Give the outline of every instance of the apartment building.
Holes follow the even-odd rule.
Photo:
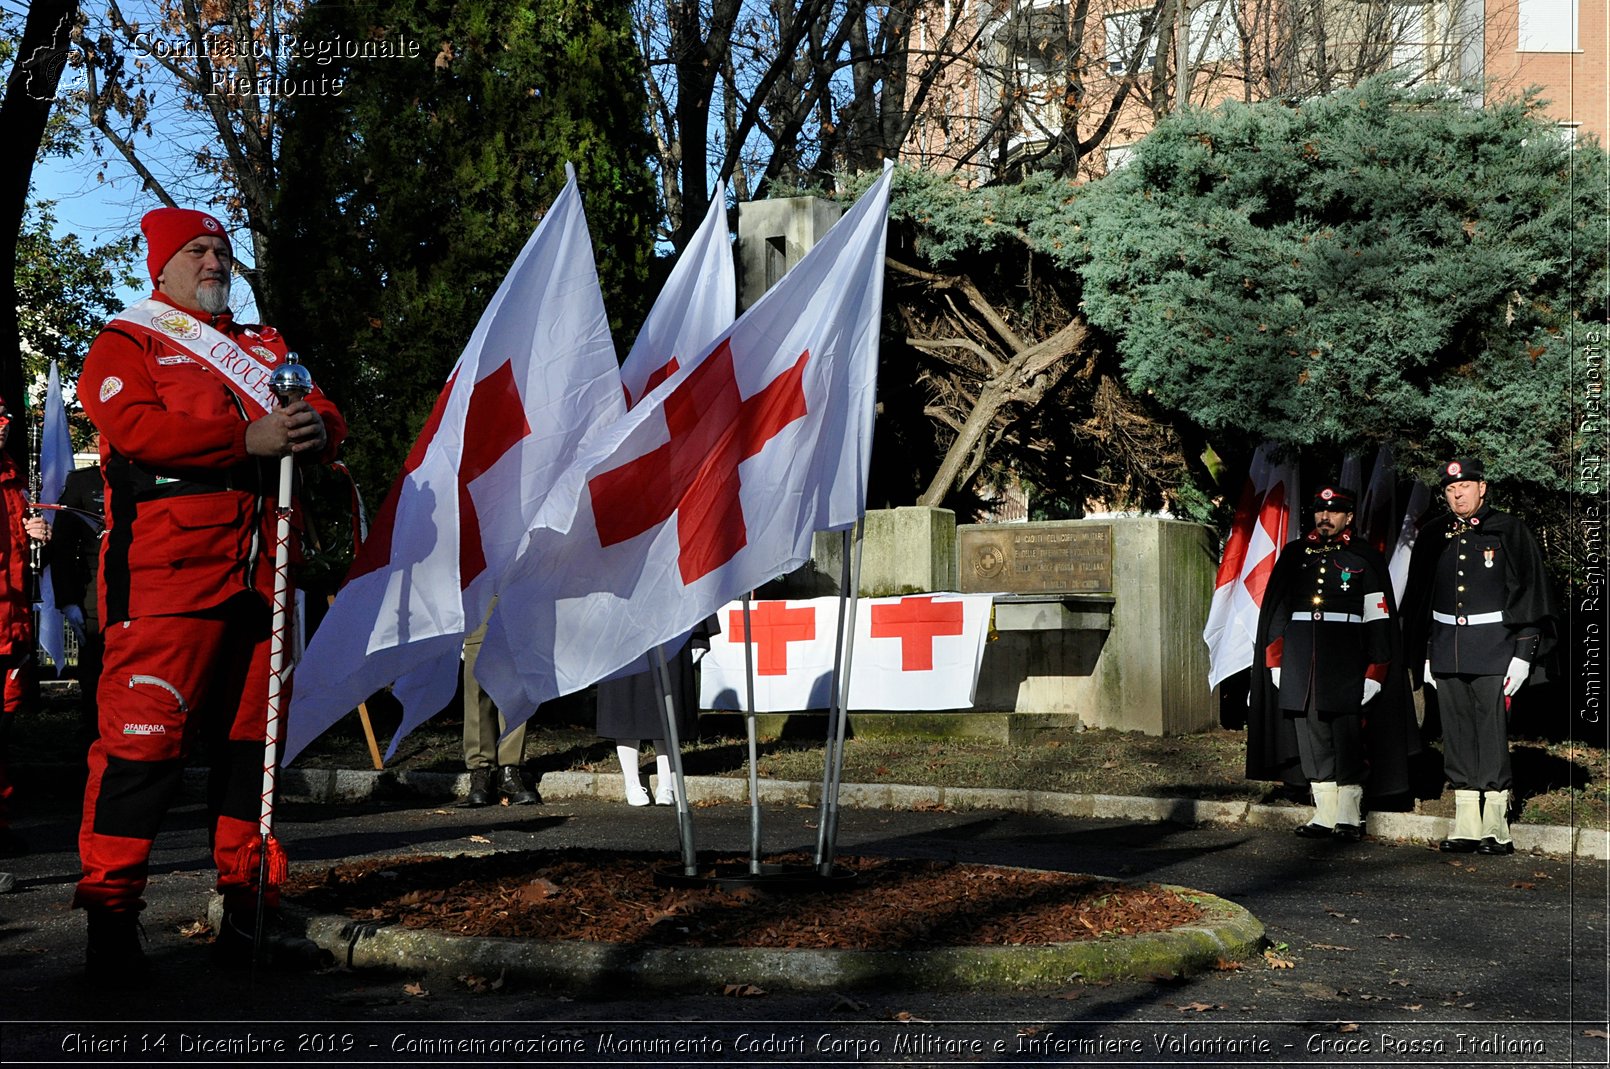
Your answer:
[[[1610,140],[1610,99],[1607,95],[1606,0],[1155,0],[1088,0],[936,0],[918,21],[912,44],[930,54],[955,58],[923,92],[922,113],[901,157],[916,165],[965,170],[987,177],[1016,168],[1073,163],[1079,173],[1092,178],[1122,164],[1132,149],[1183,94],[1197,106],[1228,100],[1304,99],[1390,70],[1413,82],[1439,83],[1466,94],[1473,107],[1538,87],[1563,136]]]

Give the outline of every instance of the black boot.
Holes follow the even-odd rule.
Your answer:
[[[268,910],[264,918],[262,940],[255,948],[256,913],[254,909],[225,910],[212,949],[213,962],[227,968],[249,968],[253,963],[255,949],[257,966],[278,971],[309,971],[334,965],[333,955],[305,937],[282,929],[276,911]]]
[[[539,795],[527,783],[520,767],[516,765],[507,765],[501,767],[498,785],[498,793],[507,799],[510,805],[527,805],[539,802]]]
[[[87,908],[88,932],[86,956],[86,973],[90,981],[98,986],[126,988],[142,982],[150,969],[143,948],[144,934],[136,911],[118,911],[106,909]]]
[[[471,807],[483,807],[492,804],[494,799],[492,785],[492,778],[493,774],[491,769],[476,769],[470,771],[470,785],[465,804]]]

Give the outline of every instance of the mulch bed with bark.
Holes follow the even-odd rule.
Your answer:
[[[735,889],[658,887],[655,872],[681,871],[675,859],[662,855],[573,850],[507,853],[476,857],[387,859],[343,864],[319,873],[296,873],[284,889],[292,903],[319,912],[466,935],[700,947],[820,948],[890,950],[940,946],[1038,945],[1165,930],[1198,921],[1202,911],[1195,905],[1156,885],[1129,885],[1073,874],[940,861],[857,857],[840,858],[840,867],[857,872],[853,887],[783,893],[744,887]],[[714,871],[743,870],[746,858],[706,862]],[[791,855],[774,862],[808,867],[809,858]]]

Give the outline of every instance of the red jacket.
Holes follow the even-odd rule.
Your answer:
[[[28,597],[28,540],[23,526],[27,502],[24,490],[24,478],[9,453],[0,450],[0,655],[32,644],[32,609]]]
[[[107,533],[102,542],[100,597],[103,626],[142,616],[188,613],[214,607],[247,588],[272,597],[274,519],[272,498],[277,490],[278,461],[248,456],[244,442],[249,415],[221,375],[158,334],[123,330],[116,321],[103,329],[89,349],[79,384],[81,404],[101,434],[102,466],[107,485]],[[284,361],[288,347],[274,328],[236,324],[228,313],[215,316],[184,309],[271,365]],[[316,388],[307,399],[323,418],[328,440],[322,459],[332,459],[346,434],[346,424],[332,403]]]

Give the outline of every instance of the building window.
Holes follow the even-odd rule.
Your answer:
[[[1192,62],[1215,62],[1232,59],[1239,53],[1240,41],[1235,15],[1235,5],[1229,0],[1202,0],[1191,12],[1190,41],[1189,45]]]
[[[1143,20],[1149,10],[1118,13],[1104,19],[1108,74],[1121,75],[1128,69],[1130,61],[1141,44],[1141,29]],[[1155,32],[1147,39],[1145,51],[1137,71],[1149,71],[1155,67],[1157,58]]]
[[[1391,7],[1392,70],[1412,79],[1416,79],[1424,73],[1428,43],[1426,21],[1426,7],[1422,4],[1398,4]]]
[[[1240,41],[1233,0],[1198,0],[1190,15],[1189,55],[1192,63],[1211,63],[1234,58],[1239,53]],[[1118,76],[1125,72],[1141,43],[1141,24],[1150,12],[1150,8],[1110,15],[1104,21],[1108,75]],[[1137,72],[1151,71],[1156,65],[1159,51],[1155,30],[1148,39]]]
[[[1577,0],[1519,0],[1518,26],[1519,30],[1518,52],[1573,52],[1578,50],[1577,23]]]

